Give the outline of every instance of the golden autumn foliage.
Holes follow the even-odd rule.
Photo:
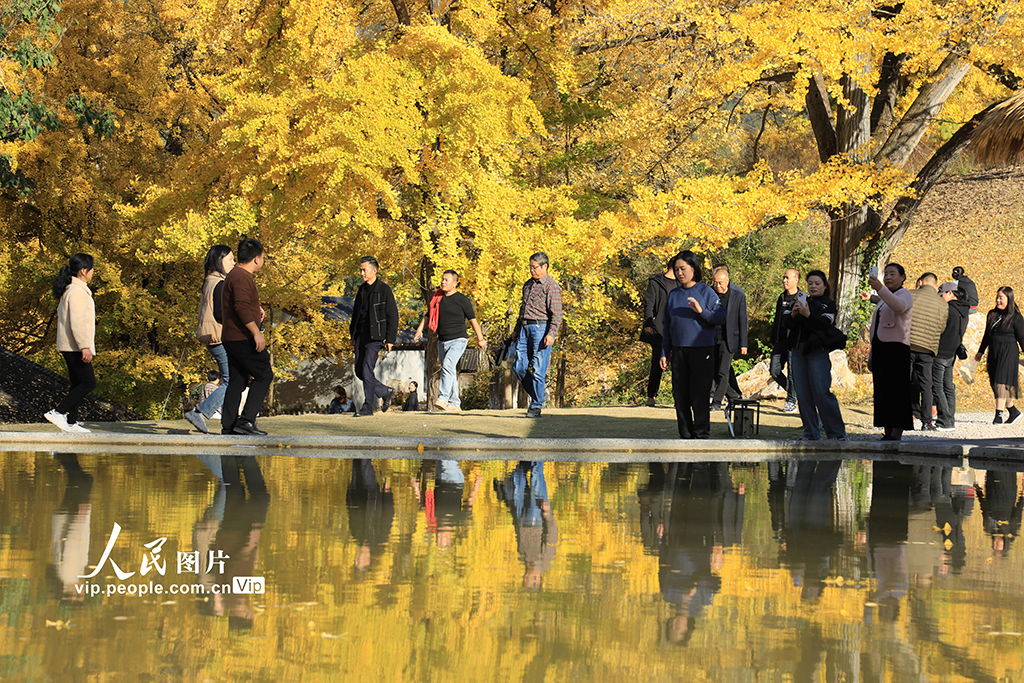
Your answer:
[[[968,67],[924,123],[922,135],[933,147],[1004,91],[1011,75],[1024,72],[1019,44],[1022,19],[1015,3],[914,2],[892,9],[828,0],[817,2],[540,2],[530,5],[494,0],[447,3],[208,0],[157,0],[144,6],[110,0],[68,0],[59,17],[66,32],[55,50],[55,65],[35,75],[54,102],[76,95],[117,122],[112,135],[101,137],[65,110],[61,129],[7,148],[37,187],[28,198],[5,194],[0,215],[0,337],[5,345],[51,363],[53,303],[45,290],[65,257],[79,250],[97,255],[101,392],[150,413],[184,348],[186,378],[194,378],[207,359],[191,337],[203,255],[210,245],[249,235],[262,239],[271,257],[259,280],[266,304],[298,321],[275,327],[270,340],[281,369],[299,357],[346,355],[347,334],[318,315],[321,295],[346,293],[360,255],[374,253],[400,299],[410,304],[437,282],[434,273],[454,267],[493,336],[510,328],[530,252],[545,250],[563,287],[567,313],[563,349],[584,351],[596,332],[632,332],[641,291],[629,275],[628,255],[641,251],[660,261],[683,246],[715,250],[760,227],[863,204],[881,212],[905,195],[924,158],[915,138],[905,161],[888,162],[886,136],[916,116],[913,104],[945,71],[951,54]],[[880,110],[868,146],[825,155],[808,116],[809,83],[820,83],[837,125],[852,115],[849,84],[855,79]],[[898,94],[878,75],[898,55]]]

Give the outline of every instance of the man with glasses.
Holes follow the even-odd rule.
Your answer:
[[[545,396],[546,375],[552,347],[562,322],[561,286],[548,274],[549,259],[545,252],[537,252],[530,257],[529,268],[531,277],[523,286],[521,306],[517,323],[518,335],[515,342],[516,357],[512,367],[531,399],[526,417],[540,418]]]

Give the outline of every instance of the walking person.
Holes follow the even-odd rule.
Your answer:
[[[220,386],[194,409],[185,413],[184,417],[197,429],[203,433],[210,433],[205,420],[212,418],[222,406],[230,379],[230,370],[227,355],[222,343],[223,314],[222,307],[222,294],[226,276],[234,268],[235,260],[230,248],[222,244],[212,246],[207,254],[204,264],[206,272],[198,307],[197,339],[204,345],[217,364],[221,380]]]
[[[457,365],[468,345],[467,320],[472,327],[476,336],[478,346],[482,349],[487,349],[487,343],[476,317],[471,300],[465,295],[458,291],[459,277],[455,270],[446,270],[442,275],[440,288],[433,293],[428,306],[428,316],[421,321],[414,335],[414,343],[422,339],[425,324],[429,323],[429,329],[438,335],[438,356],[441,367],[439,395],[433,404],[441,410],[456,412],[462,411],[457,375]]]
[[[237,247],[237,265],[226,275],[222,292],[222,344],[227,355],[230,377],[222,407],[221,434],[267,435],[256,427],[256,418],[274,378],[271,362],[262,330],[264,314],[254,276],[265,264],[265,252],[260,242],[252,238],[243,238]],[[244,407],[239,411],[242,394],[248,385],[249,390]]]
[[[786,390],[786,397],[783,409],[784,413],[793,413],[797,411],[797,394],[793,383],[791,366],[789,376],[784,374],[783,369],[790,359],[790,351],[785,342],[787,335],[783,327],[784,323],[790,315],[799,290],[800,272],[793,268],[785,270],[783,281],[783,291],[779,296],[776,303],[775,314],[770,334],[770,343],[772,347],[769,369],[770,376],[782,388]]]
[[[831,389],[832,380],[829,339],[842,334],[834,327],[838,309],[830,296],[830,289],[825,273],[814,269],[807,274],[807,296],[795,299],[787,325],[789,333],[786,345],[791,349],[790,370],[798,399],[800,416],[803,424],[803,441],[816,441],[821,439],[819,423],[823,425],[828,439],[843,441],[848,440],[839,403]]]
[[[522,300],[517,323],[518,333],[515,344],[516,357],[512,368],[531,400],[526,416],[539,419],[545,398],[547,369],[550,361],[551,350],[561,325],[563,316],[560,285],[548,274],[549,260],[545,252],[536,252],[529,259],[530,278],[523,285]]]
[[[379,278],[379,262],[372,256],[363,256],[360,262],[359,270],[363,283],[357,290],[350,326],[350,331],[355,357],[355,374],[362,383],[364,391],[364,403],[355,416],[373,416],[376,398],[382,398],[381,412],[387,412],[390,407],[395,391],[378,380],[374,373],[379,353],[382,347],[389,353],[393,347],[396,339],[399,319],[398,309],[392,289]]]
[[[726,321],[726,312],[714,290],[702,282],[702,272],[696,255],[687,249],[673,258],[673,268],[679,286],[671,292],[665,309],[663,323],[664,335],[660,367],[665,371],[671,362],[673,393],[680,439],[710,439],[710,408],[708,400],[714,376],[714,327]]]
[[[732,366],[732,361],[737,351],[742,355],[746,355],[748,350],[748,320],[747,299],[744,291],[731,281],[728,269],[725,265],[716,265],[712,272],[712,286],[726,312],[725,323],[715,327],[715,374],[711,404],[713,408],[720,408],[724,397],[730,401],[743,399]]]
[[[953,378],[953,367],[957,356],[962,352],[962,358],[966,358],[966,351],[960,351],[970,315],[970,308],[966,292],[959,289],[957,281],[945,283],[939,287],[939,295],[948,305],[947,323],[939,341],[939,346],[933,364],[933,388],[935,421],[937,430],[950,431],[955,428],[956,394]]]
[[[663,319],[664,311],[670,292],[678,286],[670,260],[664,273],[656,273],[649,276],[647,290],[645,296],[644,322],[640,340],[651,345],[651,358],[647,391],[647,407],[655,407],[656,399],[659,392],[663,373],[660,362],[663,339]]]
[[[1011,424],[1021,415],[1021,411],[1015,407],[1014,402],[1018,397],[1018,379],[1019,349],[1024,351],[1024,320],[1015,301],[1013,289],[1005,285],[997,290],[995,307],[988,313],[984,335],[975,359],[980,361],[987,348],[988,351],[987,370],[995,400],[995,416],[992,424]],[[1008,412],[1008,418],[1004,421],[1002,413],[1005,406]]]
[[[922,430],[929,431],[937,429],[933,418],[933,365],[940,338],[946,326],[949,308],[947,303],[937,293],[938,284],[937,277],[934,273],[923,273],[917,282],[917,288],[910,293],[914,302],[910,333],[911,367],[912,413],[921,420]]]
[[[78,423],[78,410],[81,402],[97,386],[92,362],[96,354],[95,339],[95,307],[92,293],[88,285],[94,274],[94,258],[89,254],[77,253],[70,257],[68,265],[62,267],[53,285],[53,296],[58,301],[57,312],[57,349],[61,354],[67,368],[70,385],[69,392],[59,404],[44,415],[47,420],[65,432],[78,433],[87,433],[91,431]]]
[[[914,428],[911,409],[910,366],[910,331],[914,302],[910,292],[903,287],[906,277],[904,268],[900,264],[890,263],[884,268],[882,281],[873,275],[868,278],[869,285],[876,291],[879,298],[869,326],[871,343],[868,358],[868,369],[873,375],[874,409],[874,426],[884,428],[883,440],[901,440],[903,431]]]

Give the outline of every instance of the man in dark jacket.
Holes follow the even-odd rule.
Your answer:
[[[364,282],[357,290],[350,326],[350,333],[355,354],[355,375],[363,382],[364,404],[355,416],[372,416],[377,396],[382,398],[382,412],[386,412],[390,407],[395,391],[382,383],[374,376],[374,369],[382,346],[389,352],[396,341],[399,316],[396,302],[391,288],[378,278],[379,264],[373,256],[364,256],[360,263],[360,274]]]
[[[979,300],[978,292],[976,284],[966,275],[962,266],[955,266],[952,271],[952,278],[958,283],[958,289],[965,293],[966,300],[970,308],[970,313],[972,314],[977,311]]]
[[[718,265],[713,269],[712,286],[726,311],[726,323],[715,328],[715,380],[711,402],[712,407],[719,407],[724,396],[732,400],[742,399],[732,367],[732,360],[737,351],[742,355],[746,355],[748,342],[748,316],[745,292],[730,281],[729,272],[726,266]]]
[[[959,289],[957,281],[944,283],[939,289],[939,294],[948,305],[948,315],[945,329],[940,337],[938,349],[933,364],[933,393],[935,408],[937,430],[950,431],[955,428],[956,396],[953,380],[953,367],[957,352],[961,345],[967,327],[970,310],[966,292]]]
[[[917,282],[917,289],[910,291],[913,298],[913,313],[910,330],[911,380],[913,400],[913,412],[922,421],[922,430],[935,430],[936,426],[932,416],[933,400],[933,363],[938,350],[939,340],[946,327],[949,307],[937,294],[938,283],[936,274],[928,272],[921,275]]]
[[[770,375],[775,382],[787,392],[786,398],[783,410],[787,413],[793,413],[797,411],[797,398],[791,371],[788,378],[783,372],[783,368],[789,361],[790,350],[785,343],[786,335],[783,329],[783,322],[791,313],[793,305],[799,291],[800,274],[798,270],[791,268],[785,271],[783,279],[784,290],[777,299],[774,317],[769,340],[772,347],[769,370]]]
[[[645,300],[644,319],[642,340],[650,344],[652,348],[651,362],[647,390],[647,406],[651,407],[655,406],[663,372],[660,366],[660,361],[663,338],[663,316],[669,293],[678,286],[670,260],[666,267],[666,272],[654,274],[649,277]]]

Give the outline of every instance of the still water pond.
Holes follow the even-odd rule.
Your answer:
[[[967,681],[1024,681],[1024,550],[1018,540],[1023,506],[1019,473],[862,461],[766,463],[630,464],[436,461],[0,453],[0,679],[52,681]]]

